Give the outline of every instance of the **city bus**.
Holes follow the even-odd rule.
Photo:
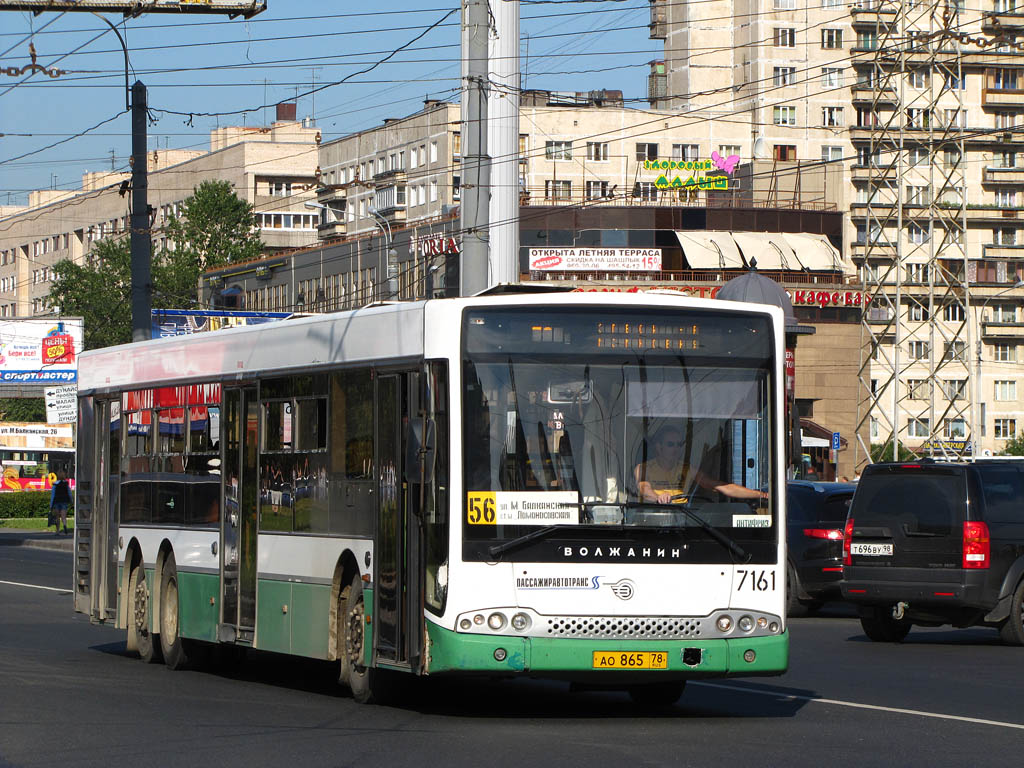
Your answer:
[[[216,649],[254,649],[336,662],[339,679],[359,702],[379,701],[401,689],[402,676],[448,675],[527,676],[627,692],[641,705],[675,702],[688,679],[782,674],[787,665],[782,313],[775,307],[656,294],[566,293],[520,293],[373,305],[356,310],[84,352],[80,359],[74,609],[125,631],[127,651],[177,670]],[[672,469],[659,488],[653,472],[661,464]]]

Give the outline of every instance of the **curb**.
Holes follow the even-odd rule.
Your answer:
[[[18,546],[61,551],[73,552],[74,548],[74,540],[72,535],[64,538],[54,537],[50,539],[44,538],[30,538],[8,534],[0,534],[0,547],[5,546]]]

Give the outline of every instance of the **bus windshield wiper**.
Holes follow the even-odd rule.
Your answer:
[[[493,556],[498,556],[506,552],[520,547],[523,545],[546,537],[553,533],[563,529],[579,529],[578,525],[569,525],[557,524],[539,528],[526,534],[502,543],[491,546],[488,551]]]
[[[655,502],[646,502],[642,503],[631,503],[626,506],[637,508],[648,508],[653,507],[660,510],[682,512],[695,522],[714,539],[725,547],[744,563],[749,562],[751,555],[730,537],[718,530],[690,509],[688,504],[662,504]]]

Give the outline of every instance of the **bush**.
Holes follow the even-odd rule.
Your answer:
[[[17,518],[44,517],[48,516],[51,491],[13,491],[0,493],[0,518]],[[70,512],[74,508],[72,503]]]

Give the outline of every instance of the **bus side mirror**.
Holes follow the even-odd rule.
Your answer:
[[[406,462],[406,476],[409,481],[427,484],[432,482],[435,468],[436,426],[434,419],[430,418],[425,420],[417,419],[410,420],[410,427],[407,441]]]

